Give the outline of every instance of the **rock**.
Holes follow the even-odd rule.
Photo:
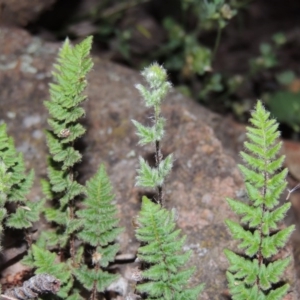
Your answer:
[[[244,187],[234,160],[224,152],[221,142],[216,138],[213,128],[221,128],[221,118],[205,109],[196,103],[173,91],[164,102],[162,112],[167,121],[166,137],[162,142],[163,155],[174,153],[176,163],[164,189],[167,208],[176,208],[179,214],[178,225],[187,236],[185,249],[192,249],[194,253],[190,264],[198,267],[192,283],[206,283],[206,288],[200,299],[220,299],[222,294],[226,289],[225,271],[228,265],[222,249],[232,246],[231,238],[224,225],[224,219],[234,217],[225,201],[225,197],[235,197]],[[95,173],[100,163],[105,163],[113,185],[121,223],[126,229],[120,238],[121,253],[135,253],[138,245],[134,237],[134,230],[131,219],[139,213],[141,195],[150,193],[133,186],[138,164],[138,154],[151,159],[154,152],[152,148],[142,148],[137,145],[138,140],[131,119],[146,123],[151,112],[145,108],[134,85],[143,80],[138,73],[94,57],[95,65],[89,79],[88,100],[85,104],[86,116],[83,120],[88,132],[79,144],[84,156],[83,161],[78,167],[83,182]],[[5,47],[1,57],[0,67],[2,71],[0,75],[0,119],[8,124],[9,133],[14,137],[18,149],[24,153],[28,167],[34,167],[38,179],[46,176],[46,165],[45,160],[47,153],[43,131],[46,127],[47,114],[42,101],[48,98],[47,84],[50,79],[51,66],[60,45],[44,42],[31,36],[24,31],[3,29],[0,34],[0,46]],[[41,195],[37,183],[31,198],[36,198]]]
[[[284,151],[282,151],[286,156],[285,164],[294,179],[295,178],[298,182],[300,179],[300,154],[299,149],[300,151],[300,146],[298,142],[290,141],[284,141],[282,149]]]
[[[24,26],[33,21],[44,11],[50,8],[56,0],[21,0],[23,1],[15,0],[0,0],[0,23],[8,25],[19,25]]]

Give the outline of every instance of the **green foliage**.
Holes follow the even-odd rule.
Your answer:
[[[159,59],[163,58],[166,68],[173,71],[180,71],[183,76],[188,79],[192,79],[196,74],[201,76],[205,75],[209,80],[212,69],[212,63],[220,42],[221,31],[234,16],[237,12],[228,1],[221,0],[205,1],[199,0],[189,1],[181,0],[177,9],[182,12],[183,20],[179,20],[171,15],[166,15],[163,21],[163,25],[167,33],[167,41],[161,47],[161,48],[152,59]],[[200,35],[216,29],[217,33],[214,47],[210,48],[200,43],[199,39]],[[192,27],[188,25],[187,18],[193,18],[194,22]],[[210,88],[205,84],[204,89],[208,90]]]
[[[231,8],[229,3],[228,3],[224,0],[198,1],[200,0],[196,1],[193,2],[196,2],[199,6],[199,12],[205,20],[207,22],[212,21],[216,22],[218,26],[222,28],[226,26],[227,25],[229,20],[237,13],[237,11]]]
[[[300,93],[298,92],[295,93],[291,91],[280,91],[275,93],[269,97],[268,105],[270,108],[270,110],[276,117],[280,122],[287,124],[292,127],[294,131],[299,132],[300,130],[300,120],[299,116],[300,112],[300,107],[299,103],[300,97]]]
[[[260,71],[276,67],[278,64],[278,49],[286,43],[286,38],[284,34],[280,32],[278,32],[272,36],[272,41],[269,43],[261,43],[259,48],[260,54],[259,56],[255,58],[250,60],[250,73],[252,76]]]
[[[136,231],[136,238],[144,244],[138,249],[138,258],[149,266],[146,270],[142,271],[142,276],[146,281],[137,285],[137,290],[141,292],[147,293],[147,299],[163,299],[167,300],[176,299],[195,300],[203,289],[203,285],[191,288],[188,287],[187,283],[195,271],[195,267],[183,270],[182,268],[187,262],[191,255],[191,251],[183,252],[182,249],[185,241],[185,237],[179,238],[180,230],[175,229],[176,225],[173,212],[168,211],[157,204],[151,202],[147,197],[143,197],[142,206],[140,213],[137,219],[138,227]]]
[[[45,249],[39,247],[33,244],[32,249],[32,253],[34,260],[36,269],[35,273],[38,274],[45,273],[50,274],[54,276],[61,281],[61,287],[57,295],[64,299],[69,299],[68,296],[69,292],[72,287],[73,283],[73,278],[72,278],[70,269],[66,268],[66,263],[59,263],[57,255]]]
[[[249,203],[227,198],[228,203],[233,211],[241,216],[241,225],[231,220],[225,221],[234,239],[240,240],[239,249],[243,249],[244,255],[237,254],[229,250],[224,250],[230,264],[227,276],[232,298],[237,300],[266,299],[271,300],[282,299],[288,290],[289,284],[279,284],[280,278],[289,262],[290,258],[280,259],[274,259],[280,248],[284,247],[295,226],[290,226],[284,229],[279,229],[278,222],[282,221],[290,206],[290,202],[280,205],[278,200],[280,195],[286,187],[286,181],[287,169],[281,169],[285,157],[278,155],[281,145],[277,140],[279,136],[278,125],[275,120],[270,118],[270,113],[265,110],[262,104],[259,100],[250,120],[252,127],[247,127],[247,134],[248,140],[244,145],[247,151],[240,153],[246,165],[238,165],[244,177]]]
[[[260,55],[254,59],[250,60],[251,74],[253,75],[257,73],[262,70],[272,68],[278,65],[278,63],[275,50],[273,46],[271,44],[267,43],[262,43],[260,46]]]
[[[164,133],[164,128],[165,120],[161,115],[161,104],[171,86],[170,82],[167,81],[167,74],[164,68],[155,63],[145,69],[142,73],[149,87],[148,89],[140,84],[136,85],[136,86],[144,100],[146,107],[151,107],[154,111],[154,115],[152,119],[153,123],[151,127],[147,127],[138,122],[139,121],[132,120],[137,130],[137,134],[140,139],[139,144],[144,145],[150,143],[155,144],[155,155],[156,165],[154,169],[140,156],[140,167],[138,170],[138,175],[136,179],[136,185],[148,188],[158,189],[158,202],[162,203],[162,197],[160,193],[160,189],[162,186],[166,177],[172,168],[173,162],[173,158],[172,154],[163,160],[160,147],[160,141],[162,140]]]
[[[152,203],[147,197],[143,197],[142,208],[138,218],[137,217],[138,228],[136,231],[136,237],[142,244],[138,250],[138,258],[142,261],[144,268],[142,273],[143,282],[138,284],[136,288],[140,293],[146,293],[148,299],[196,299],[203,288],[203,285],[193,288],[188,288],[187,283],[195,271],[193,268],[182,270],[182,266],[187,262],[192,252],[181,253],[185,241],[185,237],[179,239],[180,230],[175,230],[176,224],[174,218],[174,213],[169,212],[163,208],[163,196],[162,189],[166,176],[170,173],[173,163],[173,155],[171,154],[164,159],[162,157],[160,143],[163,137],[165,120],[161,116],[161,103],[171,86],[167,79],[167,75],[164,68],[155,63],[144,70],[142,74],[148,83],[149,89],[139,84],[136,87],[142,96],[145,103],[146,107],[152,107],[155,115],[151,118],[153,122],[152,127],[147,127],[134,120],[133,122],[137,129],[137,134],[140,139],[139,144],[144,145],[150,143],[155,145],[155,167],[151,167],[141,156],[139,159],[140,165],[136,179],[136,185],[147,188],[157,189],[157,198],[155,198],[156,204]]]
[[[171,170],[172,166],[172,155],[169,155],[165,160],[161,161],[157,169],[155,168],[151,168],[147,162],[141,157],[140,158],[140,168],[138,171],[139,175],[136,177],[136,181],[138,186],[153,188],[155,188],[163,185],[165,178]]]
[[[116,206],[112,204],[114,196],[112,193],[112,188],[107,174],[103,165],[101,165],[95,176],[86,183],[87,192],[87,196],[82,203],[84,205],[84,209],[77,211],[77,216],[82,220],[83,226],[78,235],[79,238],[84,242],[95,247],[100,247],[98,246],[107,247],[115,240],[122,229],[118,228],[118,219],[116,218],[117,212]],[[116,253],[115,249],[113,252]]]
[[[3,221],[5,217],[7,212],[4,206],[6,201],[8,192],[9,192],[10,186],[10,176],[11,174],[7,172],[6,166],[2,160],[0,160],[0,240],[1,238],[2,240],[3,226]],[[0,252],[2,248],[1,244],[1,240],[0,241]]]
[[[87,268],[88,267],[83,265],[80,269],[76,270],[76,278],[82,283],[86,290],[91,291],[95,290],[95,291],[99,292],[103,292],[110,284],[118,278],[118,275],[111,274],[107,272],[104,272],[99,269],[99,271],[97,268],[93,269],[89,269]]]
[[[37,273],[46,272],[60,279],[62,283],[62,288],[58,295],[62,298],[71,300],[76,299],[82,299],[76,286],[83,287],[92,292],[90,299],[95,300],[98,292],[103,292],[109,284],[116,280],[117,276],[108,272],[105,268],[113,261],[119,248],[115,241],[118,235],[123,230],[118,227],[117,209],[112,203],[113,197],[110,182],[103,166],[100,167],[96,175],[88,181],[85,187],[78,183],[75,178],[73,169],[75,164],[81,161],[81,153],[74,148],[74,141],[86,131],[78,122],[80,118],[84,116],[85,112],[79,105],[87,98],[83,93],[86,87],[86,76],[93,64],[89,55],[93,38],[89,37],[73,48],[67,39],[60,51],[53,75],[55,83],[50,84],[50,92],[51,100],[44,102],[50,114],[48,121],[53,130],[45,132],[50,155],[48,162],[48,173],[49,181],[45,180],[41,182],[43,192],[48,200],[52,200],[52,205],[44,209],[47,221],[53,224],[54,228],[41,234],[32,252],[27,255],[23,261],[24,263],[35,267]],[[82,199],[83,193],[87,197],[82,201],[80,211],[77,207],[76,202]],[[92,257],[87,258],[84,252],[91,253],[91,247],[93,251]],[[59,249],[59,256],[54,252]],[[47,250],[52,248],[53,254]]]
[[[115,242],[116,238],[123,229],[118,227],[119,220],[117,218],[117,209],[112,203],[114,196],[112,193],[112,188],[107,174],[103,165],[101,165],[97,173],[86,183],[87,193],[87,197],[83,200],[84,209],[77,211],[77,215],[82,222],[83,226],[78,234],[78,238],[88,245],[93,246],[94,250],[92,257],[93,269],[89,269],[83,264],[75,273],[77,278],[87,290],[92,291],[103,292],[107,286],[117,279],[118,276],[109,273],[102,269],[108,266],[109,262],[114,261],[115,256],[119,249],[119,246]]]
[[[59,52],[57,62],[54,66],[53,76],[55,83],[50,83],[50,101],[44,101],[50,115],[48,122],[52,129],[46,132],[47,143],[51,157],[48,160],[48,170],[49,182],[45,181],[42,182],[43,192],[48,199],[54,201],[54,206],[46,209],[45,214],[48,221],[53,222],[57,225],[57,238],[50,240],[57,242],[58,246],[62,247],[66,247],[68,242],[72,243],[72,236],[81,226],[80,222],[74,217],[75,204],[76,198],[85,193],[85,188],[75,180],[73,173],[73,168],[75,164],[81,161],[81,154],[74,147],[75,140],[82,136],[86,130],[79,123],[79,119],[84,116],[85,112],[79,105],[86,99],[86,95],[83,93],[87,85],[86,77],[93,65],[91,58],[89,57],[92,41],[92,37],[88,37],[73,48],[67,38]]]
[[[11,186],[10,181],[11,174],[8,171],[7,173],[7,169],[3,161],[1,159],[0,161],[0,206],[1,208],[5,206],[4,205],[7,199],[7,195],[9,192]]]
[[[34,222],[38,221],[39,217],[44,201],[42,200],[36,202],[32,202],[27,199],[27,196],[32,186],[34,178],[34,174],[33,169],[26,175],[23,157],[21,153],[17,153],[14,144],[13,139],[6,134],[6,125],[2,124],[0,127],[0,155],[2,178],[2,188],[7,187],[6,192],[2,191],[1,196],[1,206],[3,207],[6,201],[7,202],[13,203],[13,210],[8,212],[5,221],[5,225],[11,228],[20,229],[26,229],[32,227]]]

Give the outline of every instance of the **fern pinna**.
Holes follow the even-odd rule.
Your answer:
[[[203,288],[203,284],[192,288],[188,288],[188,282],[195,271],[195,268],[190,268],[182,269],[189,259],[191,255],[191,251],[183,252],[182,248],[185,242],[186,237],[179,238],[180,229],[175,229],[176,225],[174,212],[170,212],[159,205],[150,201],[147,197],[143,197],[141,211],[137,219],[138,228],[136,230],[136,238],[144,244],[138,248],[138,258],[149,266],[142,273],[142,277],[144,282],[137,285],[137,291],[147,294],[147,299],[182,300],[193,300],[197,299],[199,294]]]
[[[265,109],[259,100],[250,120],[252,126],[247,128],[248,141],[244,145],[247,151],[240,153],[246,165],[238,165],[244,178],[246,188],[249,199],[249,203],[242,202],[234,199],[227,199],[232,211],[242,216],[241,225],[231,220],[225,221],[234,239],[242,240],[238,247],[245,250],[243,254],[235,253],[229,250],[224,250],[230,264],[227,276],[233,300],[278,300],[283,298],[287,293],[289,285],[280,282],[280,278],[290,261],[290,258],[279,259],[275,257],[278,252],[286,243],[295,226],[290,226],[284,229],[279,229],[278,222],[282,221],[290,206],[290,202],[280,205],[278,200],[280,195],[286,187],[286,181],[287,169],[281,169],[284,160],[284,156],[277,157],[282,143],[276,141],[280,134],[278,130],[278,124]]]

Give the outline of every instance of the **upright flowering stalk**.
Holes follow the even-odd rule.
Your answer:
[[[162,101],[171,87],[171,83],[167,81],[167,77],[166,70],[156,63],[144,69],[142,73],[148,85],[148,88],[138,83],[136,86],[144,100],[146,107],[152,107],[154,111],[152,119],[152,127],[145,126],[134,120],[132,120],[137,129],[137,134],[140,138],[139,143],[141,145],[145,145],[149,143],[155,144],[155,167],[153,168],[141,157],[139,158],[140,166],[136,180],[136,185],[145,188],[152,188],[157,190],[157,195],[156,202],[163,206],[163,191],[162,187],[166,177],[172,168],[173,162],[173,156],[171,154],[164,159],[161,150],[161,141],[164,135],[164,130],[165,120],[161,115],[161,105]]]
[[[191,288],[188,283],[195,271],[195,268],[185,268],[186,264],[192,255],[191,251],[184,252],[182,248],[185,242],[185,237],[180,237],[180,230],[176,229],[175,213],[167,211],[163,206],[163,184],[172,167],[173,161],[172,153],[163,160],[160,144],[164,134],[165,119],[161,115],[161,103],[171,86],[167,79],[167,75],[165,69],[157,64],[153,64],[144,70],[142,73],[149,87],[147,88],[139,84],[136,86],[144,100],[146,107],[153,107],[154,113],[152,119],[152,126],[147,127],[133,120],[133,122],[137,129],[137,134],[140,139],[138,144],[145,145],[149,143],[155,144],[155,166],[152,167],[140,156],[140,166],[138,170],[138,175],[136,179],[136,185],[157,190],[157,197],[154,204],[148,197],[143,196],[141,210],[137,218],[136,238],[141,242],[137,255],[142,264],[136,289],[137,292],[142,294],[144,299],[152,299],[177,300],[181,299],[190,300],[195,300],[203,289],[203,285],[199,285]]]

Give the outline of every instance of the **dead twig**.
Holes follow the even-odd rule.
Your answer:
[[[60,280],[51,275],[47,274],[39,274],[32,277],[28,280],[24,282],[22,287],[17,287],[6,290],[4,294],[0,296],[0,300],[26,300],[36,298],[41,294],[46,293],[51,293],[55,294],[59,291],[60,287]]]

